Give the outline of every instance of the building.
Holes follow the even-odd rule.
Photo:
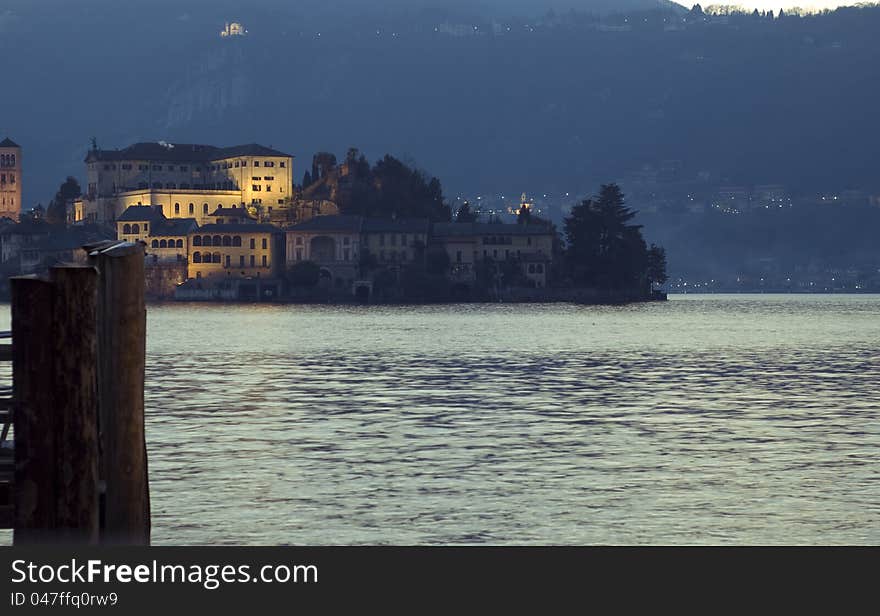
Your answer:
[[[22,155],[21,146],[7,138],[0,142],[0,218],[6,217],[15,221],[19,220],[22,203]]]
[[[187,263],[189,259],[189,237],[200,228],[194,219],[167,219],[158,222],[154,222],[150,232],[146,250],[147,263]]]
[[[188,279],[250,278],[275,278],[280,274],[283,261],[283,250],[280,231],[272,225],[251,223],[225,223],[204,225],[189,233],[189,256]]]
[[[363,250],[367,253],[380,265],[403,265],[417,262],[424,258],[431,229],[430,221],[426,219],[401,219],[365,218],[362,227],[362,242]]]
[[[161,205],[166,218],[194,218],[201,224],[210,223],[209,215],[219,208],[246,207],[261,217],[268,216],[276,209],[288,207],[293,198],[293,156],[256,144],[222,148],[208,145],[158,143],[137,143],[121,150],[91,149],[85,160],[87,167],[87,188],[81,202],[74,205],[74,220],[106,223],[116,221],[129,206]]]
[[[358,216],[348,216],[340,215],[315,217],[287,229],[285,233],[286,249],[286,263],[289,268],[306,261],[315,262],[321,269],[321,279],[325,285],[340,288],[350,288],[358,276],[361,254],[361,236],[364,219]]]
[[[480,264],[497,264],[509,262],[518,264],[522,277],[537,288],[547,287],[550,265],[552,261],[555,233],[551,225],[540,223],[528,224],[478,223],[445,223],[433,225],[432,243],[444,247],[450,262],[450,276],[453,281],[468,284],[476,281],[477,269]]]
[[[248,33],[241,24],[236,22],[226,23],[224,29],[220,31],[220,36],[223,38],[229,37],[244,36]]]

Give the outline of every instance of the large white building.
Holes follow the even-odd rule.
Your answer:
[[[166,218],[194,218],[201,224],[208,222],[210,214],[219,208],[248,207],[268,215],[275,209],[288,206],[293,196],[293,156],[256,144],[222,148],[206,145],[159,143],[137,143],[121,150],[91,150],[85,160],[87,167],[87,187],[82,200],[76,204],[74,219],[95,222],[114,222],[130,206],[161,206]]]

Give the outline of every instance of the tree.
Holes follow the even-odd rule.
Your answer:
[[[67,220],[67,209],[68,203],[81,197],[81,188],[77,181],[74,177],[68,176],[64,183],[60,187],[53,199],[49,204],[46,213],[46,221],[52,224],[65,224]]]
[[[668,279],[667,272],[667,262],[665,249],[652,243],[647,254],[648,265],[647,270],[647,277],[652,285],[662,285],[666,283]]]
[[[445,249],[435,249],[433,250],[429,250],[426,257],[426,270],[428,274],[435,275],[443,274],[450,268],[451,260]]]
[[[456,214],[455,221],[457,223],[471,223],[477,221],[477,214],[471,210],[469,201],[464,201],[464,202]]]
[[[312,185],[312,177],[309,171],[307,170],[306,170],[303,177],[302,184],[303,189],[307,188]]]
[[[570,275],[577,283],[609,289],[628,289],[639,288],[645,277],[648,265],[648,249],[641,233],[641,227],[630,222],[637,214],[626,206],[623,193],[615,183],[602,186],[598,197],[586,200],[573,208],[571,213],[563,222],[567,242],[566,259]]]

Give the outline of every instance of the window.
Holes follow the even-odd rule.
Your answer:
[[[222,246],[222,240],[221,236],[217,235],[216,235],[212,237],[212,242],[214,246]]]
[[[168,246],[168,245],[167,241],[163,239],[159,243],[159,247],[162,248],[167,248]]]
[[[252,176],[252,181],[262,181],[262,176]]]
[[[543,274],[544,268],[543,264],[537,264],[536,267],[536,273],[541,274]]]
[[[302,261],[302,249],[296,249],[296,261]]]
[[[264,163],[265,168],[266,167],[274,167],[275,165],[275,163],[271,161],[268,161]]]
[[[279,163],[281,168],[285,168],[286,167],[286,163],[285,162],[281,162]]]
[[[268,240],[265,238],[263,238],[262,241],[262,247],[263,249],[267,249]]]
[[[346,247],[343,251],[343,260],[345,261],[349,261],[350,259],[350,249]]]
[[[265,176],[264,175],[263,180],[268,181],[274,181],[274,176]]]
[[[202,244],[202,240],[200,236],[194,236],[192,242],[193,247],[197,246],[201,246]]]
[[[154,240],[156,239],[152,240],[151,247],[154,248],[159,248],[159,244],[158,240]]]
[[[527,239],[527,245],[531,246],[532,244],[532,239],[533,238],[529,237]]]
[[[260,167],[260,161],[255,160],[253,163],[253,166],[256,167]]]
[[[139,234],[140,232],[140,228],[138,224],[133,224],[131,228],[131,233],[134,234]]]
[[[175,214],[179,214],[180,212],[180,204],[176,202],[174,206]]]
[[[181,250],[183,247],[183,241],[182,239],[178,239],[177,241],[176,239],[176,248],[180,248]]]
[[[239,236],[234,236],[232,242],[232,246],[237,247],[241,247],[242,245],[242,238]]]
[[[225,266],[226,268],[230,268],[231,266],[231,259],[230,255],[226,255],[225,258]]]
[[[462,251],[460,250],[458,250],[456,255],[456,259],[457,263],[461,263],[462,261]]]
[[[207,236],[203,236],[202,241],[202,246],[210,247],[212,245],[211,238],[212,237],[205,235]]]
[[[240,163],[239,161],[235,161],[234,166],[235,168],[239,168],[240,167]]]
[[[230,247],[232,244],[232,238],[229,236],[224,236],[222,239],[222,245],[226,247]]]
[[[131,234],[131,225],[129,224],[124,224],[123,227],[123,234]]]
[[[262,257],[262,265],[263,267],[267,267],[267,257],[268,256],[264,255]]]
[[[188,171],[188,166],[182,165],[180,167],[180,171],[184,171],[182,172]]]
[[[271,192],[272,190],[272,189],[271,185],[267,185],[266,188],[266,192]]]
[[[255,257],[254,255],[250,255],[250,265],[251,267],[255,267]]]
[[[220,253],[213,253],[212,258],[212,262],[216,264],[220,264],[221,262],[221,257]]]
[[[194,214],[194,204],[192,203],[190,203],[188,207],[188,210],[189,214]]]
[[[256,239],[252,238],[250,240],[250,247],[251,249],[255,249],[255,240]]]
[[[195,263],[201,263],[202,261],[202,257],[200,252],[197,251],[193,253],[192,258],[192,262]]]
[[[245,268],[245,257],[244,255],[240,255],[239,262],[239,266],[243,268],[244,266]]]
[[[204,214],[208,214],[209,210],[209,207],[207,203],[204,203],[203,206],[203,212]]]
[[[534,264],[530,264],[528,267],[528,270],[529,274],[535,274],[535,266]]]
[[[261,191],[261,186],[259,185],[252,185],[252,190],[255,191]]]
[[[295,244],[297,246],[302,246],[303,244],[303,238],[301,237],[296,237]]]

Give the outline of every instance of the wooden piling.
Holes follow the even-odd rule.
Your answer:
[[[93,267],[66,266],[52,268],[49,281],[29,277],[12,279],[13,362],[15,438],[15,487],[14,540],[16,544],[39,543],[95,543],[98,539],[98,502],[97,479],[98,454],[96,362],[96,305],[97,275]]]
[[[55,459],[53,391],[47,384],[52,377],[52,333],[53,296],[51,282],[33,277],[19,277],[10,279],[13,340],[13,377],[15,385],[13,394],[15,463],[14,486],[13,540],[15,544],[52,542],[51,529],[55,529]]]
[[[102,460],[100,474],[105,484],[103,542],[133,545],[149,545],[151,528],[147,457],[144,427],[144,402],[146,315],[144,291],[144,251],[141,245],[126,243],[116,243],[93,248],[89,255],[98,272],[98,406]]]
[[[56,490],[56,523],[61,541],[97,543],[99,537],[98,480],[99,450],[98,445],[97,388],[97,273],[93,267],[64,266],[51,268],[50,277],[54,289],[53,334],[53,377],[50,386],[53,390],[53,401],[57,415],[55,420]]]

